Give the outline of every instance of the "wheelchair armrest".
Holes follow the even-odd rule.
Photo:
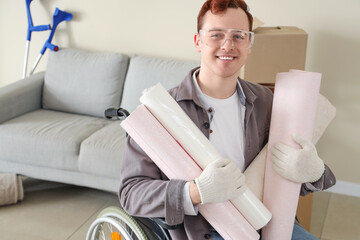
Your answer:
[[[107,109],[106,109],[104,113],[105,117],[108,119],[110,119],[116,117],[120,119],[121,120],[123,120],[131,114],[125,109],[123,108],[119,108],[111,107]]]
[[[165,229],[169,230],[173,230],[179,227],[177,226],[180,226],[180,224],[173,225],[169,225],[166,223],[164,218],[152,218],[152,220],[158,224],[160,226]]]

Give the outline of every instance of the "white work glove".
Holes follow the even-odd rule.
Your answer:
[[[302,149],[296,149],[286,145],[279,143],[275,144],[271,149],[271,159],[273,163],[273,169],[279,174],[285,178],[291,181],[299,183],[315,182],[319,180],[324,173],[325,169],[324,161],[319,158],[315,147],[313,143],[306,139],[298,135],[294,134],[293,138],[295,142],[302,146]]]
[[[229,159],[222,159],[213,162],[206,166],[206,167],[202,173],[195,181],[200,194],[202,204],[209,203],[214,203],[223,202],[232,199],[241,195],[247,188],[245,184],[245,175],[241,171],[235,164],[234,162]]]

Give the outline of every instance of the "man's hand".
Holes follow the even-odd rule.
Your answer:
[[[315,182],[321,178],[325,170],[324,162],[319,158],[315,147],[313,143],[306,139],[298,135],[294,135],[293,138],[295,142],[302,146],[302,149],[296,149],[280,143],[275,144],[271,149],[271,159],[273,163],[273,167],[276,172],[285,178],[291,181],[299,183]]]
[[[196,185],[200,194],[201,202],[202,204],[214,202],[214,203],[229,200],[241,195],[247,188],[245,184],[245,176],[235,164],[234,162],[229,159],[223,159],[212,162],[208,165],[197,179],[195,179]]]

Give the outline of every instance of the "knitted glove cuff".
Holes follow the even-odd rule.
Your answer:
[[[209,178],[203,178],[199,181],[198,177],[196,180],[195,178],[195,184],[196,184],[199,191],[201,200],[201,204],[207,203],[209,202],[213,202],[216,197],[217,193],[216,192],[212,186],[212,180]]]
[[[310,181],[308,182],[313,183],[314,183],[318,181],[325,175],[326,171],[325,164],[322,171],[318,171],[312,176],[311,177]]]

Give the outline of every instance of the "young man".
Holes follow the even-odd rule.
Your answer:
[[[171,225],[180,224],[179,228],[170,232],[173,239],[222,239],[219,235],[197,211],[197,205],[229,200],[243,193],[245,189],[245,177],[242,173],[248,166],[268,141],[268,137],[272,103],[272,92],[266,88],[243,80],[238,77],[240,68],[245,64],[247,58],[250,54],[253,37],[252,28],[252,17],[245,2],[241,0],[209,0],[204,3],[198,17],[198,33],[194,36],[195,48],[201,55],[201,67],[191,70],[182,83],[169,91],[172,96],[189,116],[204,134],[214,145],[224,158],[208,165],[196,180],[189,182],[178,179],[169,180],[152,161],[130,137],[127,140],[121,174],[121,183],[119,195],[122,207],[131,215],[146,217],[164,217],[167,223]],[[286,155],[281,153],[285,148],[293,164],[280,166],[287,171],[279,171],[285,178],[302,183],[301,195],[315,191],[320,191],[329,187],[335,183],[335,178],[331,171],[317,155],[314,145],[297,135],[294,139],[305,147],[301,151],[279,144],[272,150],[274,154],[272,158],[276,169],[283,162]],[[294,227],[293,239],[316,239],[296,223]],[[301,159],[303,167],[298,168],[296,163]]]

